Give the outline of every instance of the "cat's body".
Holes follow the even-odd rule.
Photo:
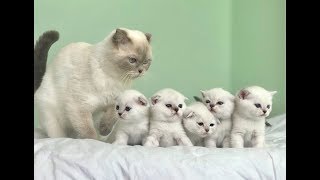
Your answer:
[[[159,91],[152,96],[151,99],[152,104],[150,108],[150,126],[149,133],[144,146],[159,146],[164,147],[180,145],[185,146],[192,146],[192,142],[190,140],[187,136],[182,125],[182,116],[183,112],[186,107],[185,100],[187,99],[182,94],[172,89],[163,89]]]
[[[51,30],[52,31],[47,31],[40,36],[35,45],[34,50],[34,94],[39,87],[42,81],[42,79],[45,73],[46,69],[47,60],[48,52],[50,48],[59,38],[59,34],[57,31]]]
[[[211,134],[215,132],[217,125],[219,124],[219,120],[212,115],[210,111],[206,108],[206,106],[199,102],[194,102],[196,103],[193,103],[187,107],[183,114],[183,125],[185,129],[187,135],[190,139],[194,146],[207,146],[207,142],[208,138]]]
[[[126,90],[117,98],[115,107],[118,116],[117,121],[114,126],[111,132],[108,136],[106,142],[121,145],[142,145],[142,141],[144,140],[148,133],[149,127],[149,105],[148,101],[144,95],[139,92],[135,90]]]
[[[270,92],[258,86],[253,86],[242,89],[238,92],[235,101],[235,110],[232,117],[233,124],[231,134],[231,146],[234,148],[252,147],[256,147],[260,148],[265,146],[265,118],[268,117],[272,109],[272,98],[276,91]]]
[[[207,108],[215,117],[219,119],[220,123],[217,126],[216,130],[210,135],[211,143],[211,147],[230,147],[230,135],[232,123],[231,118],[232,114],[234,110],[234,96],[229,92],[221,88],[215,88],[205,91],[201,91],[202,97],[202,102]]]
[[[35,95],[35,101],[38,105],[40,122],[41,127],[47,132],[48,136],[53,138],[58,137],[84,138],[99,139],[99,136],[96,130],[107,106],[114,103],[114,98],[119,95],[122,91],[128,88],[127,82],[142,75],[149,68],[151,59],[151,47],[149,43],[150,38],[140,31],[136,31],[125,29],[117,29],[110,33],[110,35],[102,41],[94,45],[82,42],[69,44],[61,50],[57,56],[47,69],[41,85]]]

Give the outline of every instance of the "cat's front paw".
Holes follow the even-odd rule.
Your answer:
[[[150,137],[148,138],[147,138],[144,144],[143,145],[143,146],[152,147],[158,147],[159,145],[159,141],[154,138]]]

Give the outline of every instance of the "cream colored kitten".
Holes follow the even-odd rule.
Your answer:
[[[126,90],[116,99],[116,103],[115,107],[118,116],[117,121],[113,128],[111,133],[107,137],[106,142],[121,145],[142,145],[142,140],[147,136],[149,127],[149,105],[148,101],[144,95],[139,92],[135,90]]]
[[[210,135],[210,145],[207,146],[210,147],[230,147],[230,133],[232,124],[231,117],[234,110],[234,96],[229,92],[221,88],[214,88],[209,90],[203,91],[201,91],[202,97],[202,102],[213,115],[218,118],[221,123],[217,125],[217,128],[215,132]]]
[[[235,101],[235,111],[232,117],[233,123],[231,134],[231,146],[235,148],[252,147],[264,147],[265,143],[265,118],[268,117],[272,109],[272,98],[276,91],[270,92],[261,87],[257,86],[253,86],[242,89],[238,92]]]
[[[187,98],[180,93],[172,89],[166,88],[168,89],[163,89],[154,94],[151,98],[152,104],[150,108],[150,127],[149,134],[143,146],[158,146],[165,147],[178,145],[187,146],[192,146],[192,142],[190,140],[187,136],[185,132],[181,122],[182,120],[182,116],[183,112],[186,107],[185,101]]]
[[[211,134],[216,131],[217,125],[220,123],[218,119],[212,115],[208,109],[207,110],[206,106],[199,102],[194,102],[196,103],[193,103],[187,107],[183,114],[183,125],[187,134],[187,135],[195,146],[206,146],[208,137],[210,137]]]
[[[142,76],[148,69],[151,63],[152,52],[150,44],[150,34],[146,34],[139,31],[122,28],[113,31],[102,41],[94,45],[82,42],[69,44],[61,50],[47,69],[40,87],[35,94],[35,100],[38,110],[40,122],[40,126],[44,129],[49,137],[54,138],[61,137],[84,138],[99,139],[99,135],[96,130],[100,120],[107,106],[114,103],[114,98],[124,90],[128,88],[128,82],[135,78]]]

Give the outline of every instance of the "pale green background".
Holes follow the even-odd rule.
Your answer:
[[[285,112],[285,0],[199,0],[195,1],[179,0],[65,0],[35,0],[34,25],[34,41],[45,31],[53,29],[60,31],[60,40],[53,45],[48,56],[49,64],[60,48],[72,42],[81,42],[96,43],[104,39],[107,34],[117,27],[124,27],[148,32],[153,35],[152,40],[154,58],[151,66],[146,76],[136,81],[133,87],[137,89],[149,97],[158,90],[167,87],[174,88],[189,97],[189,103],[193,101],[192,95],[200,95],[198,91],[216,87],[222,87],[234,93],[240,88],[251,85],[257,85],[262,86],[269,90],[277,90],[278,94],[274,98],[274,107],[271,117]],[[37,126],[37,118],[35,118],[35,126]]]

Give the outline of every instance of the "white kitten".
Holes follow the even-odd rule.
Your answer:
[[[257,86],[252,86],[243,89],[238,92],[235,101],[235,111],[232,118],[233,122],[233,125],[231,133],[231,146],[235,148],[252,147],[264,147],[265,143],[265,118],[268,117],[272,109],[272,98],[276,91],[270,92],[261,87]]]
[[[214,116],[218,118],[221,123],[219,124],[218,125],[216,131],[210,135],[211,143],[209,143],[208,147],[230,147],[230,133],[232,124],[231,117],[234,110],[234,96],[229,92],[221,88],[213,88],[213,89],[205,91],[201,91],[202,97],[202,101],[203,103]]]
[[[207,138],[216,130],[217,125],[220,121],[215,117],[214,117],[206,107],[206,106],[199,102],[195,102],[188,106],[185,110],[183,114],[183,125],[187,134],[187,135],[195,146],[206,146],[207,142]]]
[[[115,108],[118,114],[118,119],[113,128],[111,132],[107,137],[106,142],[115,144],[124,145],[142,145],[142,141],[148,133],[149,123],[148,112],[149,114],[149,106],[147,98],[139,92],[135,90],[125,90],[116,100],[116,104]]]
[[[161,90],[154,94],[151,98],[151,102],[152,104],[150,108],[151,117],[150,118],[150,127],[149,134],[143,146],[158,146],[165,147],[179,145],[192,146],[192,142],[190,140],[187,136],[183,128],[182,123],[182,116],[183,112],[186,107],[185,101],[187,98],[180,93],[172,89],[167,88]]]
[[[84,138],[99,139],[96,129],[103,114],[107,106],[114,103],[114,98],[124,90],[128,88],[128,81],[141,76],[146,72],[150,65],[152,53],[150,43],[150,34],[146,34],[138,31],[121,28],[115,30],[106,38],[102,41],[93,45],[86,43],[73,43],[63,48],[49,66],[43,78],[41,85],[35,94],[35,100],[38,110],[40,122],[40,126],[44,129],[49,137],[54,138],[61,137]]]

